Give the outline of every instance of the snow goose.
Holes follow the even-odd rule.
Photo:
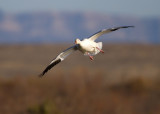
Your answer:
[[[39,76],[42,77],[45,73],[49,72],[47,71],[49,70],[57,64],[64,60],[65,58],[73,52],[77,50],[81,51],[83,54],[89,56],[90,59],[93,60],[93,56],[99,53],[99,52],[104,53],[104,51],[102,49],[102,42],[98,42],[98,43],[94,41],[98,38],[98,37],[104,34],[109,33],[113,31],[115,31],[119,29],[124,28],[135,27],[133,26],[120,26],[122,27],[117,27],[108,29],[104,29],[94,34],[88,38],[86,38],[81,41],[80,39],[76,39],[75,41],[75,45],[74,45],[71,47],[65,50],[61,53],[54,59],[50,62],[50,63],[45,69]]]

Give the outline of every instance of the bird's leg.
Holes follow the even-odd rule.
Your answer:
[[[92,60],[94,60],[93,56],[88,55],[90,56],[88,57]]]
[[[103,53],[105,52],[97,47],[96,48],[102,53]]]
[[[87,51],[87,54],[91,60],[94,60],[93,56],[91,56]]]

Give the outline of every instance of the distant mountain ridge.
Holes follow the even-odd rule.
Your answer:
[[[113,16],[105,14],[102,14],[87,12],[41,12],[27,13],[23,13],[11,14],[0,11],[0,43],[45,43],[49,42],[53,43],[58,42],[69,42],[74,41],[77,37],[81,39],[90,36],[101,29],[114,27],[121,26],[125,26],[132,25],[136,27],[117,31],[113,33],[111,33],[107,35],[102,36],[99,40],[107,42],[118,43],[160,43],[160,18],[155,18],[145,19],[133,17],[121,16]]]

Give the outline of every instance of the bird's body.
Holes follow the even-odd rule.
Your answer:
[[[100,52],[104,53],[104,51],[102,49],[102,42],[98,42],[98,43],[94,41],[98,38],[98,37],[106,33],[107,33],[118,30],[118,29],[125,28],[134,27],[132,26],[123,26],[121,27],[117,27],[109,29],[104,29],[94,34],[88,38],[83,39],[82,42],[80,39],[76,39],[75,41],[75,45],[74,45],[71,47],[65,50],[61,53],[54,59],[51,62],[42,73],[41,75],[40,73],[40,77],[42,76],[49,70],[57,64],[64,60],[65,58],[73,52],[77,50],[81,51],[84,55],[89,56],[90,59],[93,60],[93,56],[99,53]]]
[[[99,42],[97,43],[93,41],[88,39],[85,39],[83,40],[78,43],[79,45],[79,50],[85,55],[87,55],[87,53],[90,55],[95,55],[99,53],[100,51],[95,47],[99,47],[97,48],[102,49],[102,42]]]

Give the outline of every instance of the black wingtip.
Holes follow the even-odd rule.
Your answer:
[[[48,66],[42,73],[37,76],[40,78],[41,78],[45,75],[43,74],[46,74],[49,69],[48,68],[47,70]]]
[[[116,27],[109,30],[111,31],[115,31],[119,29],[124,28],[135,27],[133,26],[119,26],[121,27]]]
[[[120,26],[122,27],[117,27],[117,29],[124,28],[136,27],[134,26]]]
[[[37,76],[40,78],[42,78],[44,75],[44,73],[42,73]]]
[[[57,64],[63,60],[59,59],[53,62],[53,63],[46,67],[44,71],[39,75],[38,75],[40,78],[44,76],[44,74],[45,74],[53,67]]]
[[[135,27],[136,26],[124,26],[123,28]]]

